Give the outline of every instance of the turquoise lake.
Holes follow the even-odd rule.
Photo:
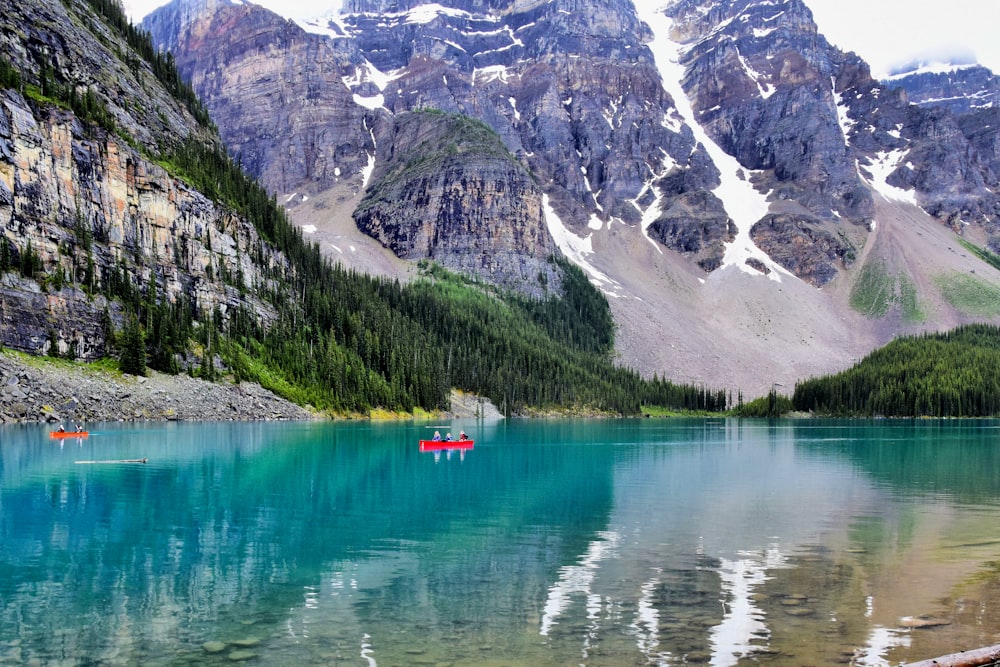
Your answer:
[[[648,419],[423,423],[91,424],[89,438],[54,441],[41,426],[0,426],[0,664],[44,665],[572,665],[892,665],[1000,642],[1000,421],[780,421],[721,419]],[[435,429],[467,432],[477,441],[469,451],[419,452],[418,443]]]

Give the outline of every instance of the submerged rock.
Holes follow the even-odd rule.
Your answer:
[[[227,646],[226,642],[218,641],[208,641],[203,644],[202,647],[205,652],[212,654],[219,653],[225,650]]]

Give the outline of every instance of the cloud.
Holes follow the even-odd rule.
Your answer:
[[[843,50],[855,52],[869,63],[875,76],[882,77],[900,65],[921,59],[929,52],[964,54],[974,54],[978,61],[996,72],[1000,72],[1000,40],[996,40],[996,27],[1000,22],[1000,2],[977,0],[933,0],[916,4],[911,0],[804,0],[814,15],[820,31],[829,41]]]

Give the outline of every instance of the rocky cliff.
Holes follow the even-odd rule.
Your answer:
[[[506,149],[497,136],[484,125],[463,116],[426,112],[396,114],[390,132],[378,137],[379,150],[367,194],[354,213],[359,228],[405,259],[431,258],[450,269],[484,278],[488,282],[541,297],[560,291],[561,277],[553,258],[557,250],[544,222],[541,190],[522,165]]]
[[[901,88],[906,91],[908,102],[924,107],[944,107],[956,115],[961,115],[977,110],[996,107],[1000,101],[1000,78],[986,67],[973,63],[929,63],[917,62],[893,72],[883,83],[887,86]]]
[[[155,162],[150,155],[168,154],[185,139],[212,141],[180,101],[166,92],[148,65],[135,56],[125,41],[82,2],[34,1],[3,5],[0,54],[21,76],[21,86],[0,91],[0,238],[13,271],[0,276],[0,345],[32,353],[55,352],[92,360],[107,353],[107,337],[123,325],[121,309],[100,295],[115,286],[146,291],[151,284],[166,301],[208,313],[218,309],[223,316],[241,304],[254,308],[267,321],[269,309],[253,297],[253,286],[264,281],[250,259],[251,251],[267,254],[253,226],[230,210],[221,207],[171,174],[166,161]],[[44,87],[90,95],[90,104],[104,111],[102,123],[83,119],[61,102],[44,95]],[[224,276],[242,276],[244,289]]]

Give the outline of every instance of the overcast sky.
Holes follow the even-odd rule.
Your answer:
[[[1000,74],[1000,0],[827,0],[804,0],[813,12],[820,30],[830,42],[845,51],[854,51],[869,63],[876,78],[886,75],[892,67],[926,54],[937,55],[944,53],[972,54],[983,64]],[[327,14],[331,8],[340,6],[340,0],[256,0],[259,4],[291,18],[310,17]],[[136,24],[149,11],[164,4],[166,0],[124,0],[124,6]],[[662,4],[665,0],[634,0]]]
[[[892,67],[924,54],[972,52],[978,61],[1000,74],[1000,3],[996,0],[826,0],[804,0],[812,11],[820,30],[831,43],[846,51],[854,51],[869,63],[876,77],[884,76]]]

